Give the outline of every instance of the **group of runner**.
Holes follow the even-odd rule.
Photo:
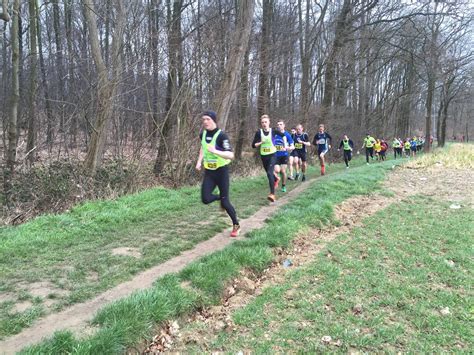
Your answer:
[[[416,156],[416,153],[422,150],[425,142],[424,136],[415,137],[417,136],[403,140],[400,138],[394,137],[391,144],[394,154],[394,160],[398,157],[402,158],[404,153],[406,157],[412,157]],[[369,164],[369,157],[373,160],[383,161],[386,160],[386,153],[389,147],[388,143],[383,139],[375,139],[368,133],[364,140],[362,148],[365,147],[366,159],[367,164]]]
[[[271,128],[270,116],[262,115],[260,119],[261,128],[256,131],[252,143],[252,147],[258,150],[269,183],[269,192],[267,199],[272,202],[277,201],[275,192],[281,181],[281,191],[285,193],[287,180],[298,180],[301,175],[301,181],[306,181],[307,157],[308,147],[314,145],[317,149],[317,154],[321,169],[321,175],[325,175],[326,167],[325,155],[331,148],[332,138],[325,130],[324,124],[320,124],[312,142],[301,124],[291,129],[291,133],[286,131],[284,120],[278,120],[276,129]],[[240,231],[240,226],[235,209],[229,199],[229,170],[228,165],[234,157],[228,136],[217,127],[217,114],[213,111],[204,111],[201,116],[203,129],[200,134],[201,146],[196,168],[200,172],[204,166],[204,175],[201,190],[201,199],[204,204],[209,204],[215,201],[220,201],[221,206],[227,213],[232,220],[233,226],[230,236],[237,237]],[[388,149],[388,144],[382,139],[377,140],[368,133],[361,148],[365,148],[367,165],[370,159],[386,160],[385,154]],[[408,145],[409,154],[413,146],[415,150],[413,156],[421,148],[424,141],[415,137],[406,141],[395,138],[392,143],[395,160]],[[347,169],[351,160],[354,147],[353,141],[345,134],[338,147],[338,151],[343,150],[344,161]],[[216,186],[219,188],[219,195],[212,194]],[[286,171],[289,164],[289,177]]]

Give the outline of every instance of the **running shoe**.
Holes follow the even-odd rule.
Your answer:
[[[275,202],[276,198],[277,197],[273,194],[269,194],[267,197],[267,199],[271,202]]]
[[[288,180],[294,181],[296,179],[292,176],[288,176]]]
[[[231,231],[230,237],[237,237],[239,235],[240,229],[240,225],[236,224],[237,225],[233,225],[233,226],[232,233]]]
[[[274,188],[276,189],[278,186],[280,179],[278,176],[275,176]]]
[[[302,175],[302,181],[301,179],[302,182],[306,181],[306,179],[305,175]]]
[[[281,191],[284,192],[288,191],[286,190],[286,186],[282,186],[282,187]]]
[[[295,180],[299,180],[298,179],[300,175],[299,173],[296,173]],[[304,176],[304,175],[303,174],[303,176]]]

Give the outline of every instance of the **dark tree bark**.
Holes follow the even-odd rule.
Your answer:
[[[20,96],[19,87],[19,38],[18,34],[19,30],[20,0],[14,0],[13,4],[12,15],[11,40],[12,66],[12,79],[10,109],[10,115],[8,125],[8,147],[6,151],[6,164],[4,174],[4,190],[7,206],[10,202],[10,197],[9,199],[12,184],[11,182],[15,171],[16,157],[16,153],[18,138],[17,130],[18,114],[18,105]]]
[[[271,35],[270,31],[271,27],[273,8],[273,0],[263,0],[263,12],[261,32],[260,61],[260,66],[258,84],[257,113],[259,117],[268,112],[269,98],[269,94],[268,90],[269,84],[269,74],[270,52],[270,41]]]
[[[36,153],[37,130],[36,107],[36,98],[38,85],[37,76],[38,51],[37,48],[37,33],[36,0],[29,0],[29,41],[30,47],[29,52],[30,74],[29,99],[28,125],[27,146],[26,145],[27,153],[27,160],[30,165],[34,164]]]

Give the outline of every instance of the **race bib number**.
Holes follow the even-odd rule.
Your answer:
[[[270,153],[271,152],[271,148],[267,147],[263,147],[265,148],[262,148],[262,152],[265,153]]]
[[[321,145],[326,143],[326,140],[322,138],[322,139],[317,140],[317,144],[320,144]]]
[[[303,144],[301,143],[295,143],[295,149],[303,149]]]
[[[285,147],[280,145],[276,145],[275,148],[276,146],[277,151],[285,151]]]
[[[209,161],[205,163],[205,168],[209,170],[216,170],[217,168],[217,161]]]

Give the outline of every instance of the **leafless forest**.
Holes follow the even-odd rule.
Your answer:
[[[116,186],[120,193],[131,191],[140,183],[136,177],[139,171],[179,184],[188,181],[197,156],[199,115],[202,110],[212,108],[218,112],[220,126],[229,133],[238,159],[247,151],[261,113],[286,120],[289,126],[302,122],[311,136],[318,123],[325,123],[334,138],[348,132],[357,143],[367,131],[378,137],[434,135],[436,144],[443,146],[446,140],[472,137],[474,131],[473,110],[473,33],[474,3],[468,0],[447,1],[411,0],[213,0],[50,0],[3,0],[0,11],[1,61],[0,66],[2,204],[4,212],[22,221],[27,210],[40,210],[44,204],[51,210],[66,208],[62,200],[74,201],[102,195],[98,190]]]

